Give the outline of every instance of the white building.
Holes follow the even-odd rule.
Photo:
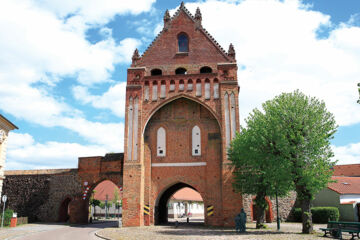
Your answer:
[[[360,177],[351,177],[337,176],[333,176],[332,180],[337,181],[335,182],[329,183],[327,188],[325,188],[318,193],[312,203],[314,207],[325,207],[329,206],[338,208],[340,213],[340,221],[348,221],[355,222],[360,221]]]
[[[5,177],[4,174],[5,166],[6,154],[6,150],[8,138],[8,135],[11,130],[18,129],[15,125],[8,120],[2,115],[0,113],[0,198],[2,194],[2,191],[3,181]]]
[[[196,191],[190,188],[183,188],[176,192],[170,199],[168,205],[168,218],[173,218],[192,217],[203,218],[204,216],[204,207],[203,200],[200,194]]]

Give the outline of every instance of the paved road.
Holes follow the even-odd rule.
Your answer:
[[[29,240],[73,240],[71,239],[78,240],[97,240],[102,239],[95,236],[95,232],[101,229],[109,227],[114,227],[118,224],[115,222],[105,222],[101,223],[91,224],[85,225],[71,226],[61,225],[63,226],[58,226],[54,228],[54,225],[50,225],[42,224],[40,231],[33,231],[25,232],[20,235],[10,237],[4,239]]]

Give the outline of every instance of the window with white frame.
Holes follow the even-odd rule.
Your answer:
[[[166,155],[166,132],[164,128],[162,127],[160,127],[157,131],[157,156],[161,157],[165,157]]]
[[[194,126],[192,130],[192,155],[195,156],[201,156],[201,135],[200,128],[198,126]]]

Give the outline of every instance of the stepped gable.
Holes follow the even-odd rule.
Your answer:
[[[201,15],[199,7],[196,11],[196,16],[194,17],[182,3],[173,16],[169,18],[169,14],[167,10],[164,17],[164,27],[162,30],[135,63],[133,62],[132,67],[136,67],[177,64],[192,64],[202,62],[206,58],[209,62],[220,63],[226,63],[237,62],[231,53],[229,55],[201,24]],[[182,32],[187,34],[189,37],[189,50],[188,54],[180,53],[177,50],[177,35]]]

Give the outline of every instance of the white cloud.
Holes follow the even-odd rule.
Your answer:
[[[124,83],[119,83],[109,88],[107,92],[100,96],[96,95],[91,95],[86,87],[81,86],[77,86],[73,87],[73,94],[77,100],[81,101],[84,104],[91,104],[93,107],[101,109],[110,109],[116,116],[120,117],[124,117],[124,113],[126,96],[126,82],[122,82]]]
[[[4,112],[31,123],[39,124],[45,127],[60,126],[74,131],[91,143],[106,146],[107,151],[117,151],[122,150],[123,124],[93,122],[86,119],[81,111],[66,103],[64,97],[54,95],[52,90],[64,77],[71,77],[75,79],[81,84],[88,86],[98,83],[111,82],[111,78],[115,64],[131,62],[132,51],[142,43],[138,39],[126,38],[117,43],[113,38],[111,29],[102,26],[100,33],[105,39],[93,44],[86,40],[86,29],[94,25],[98,27],[108,22],[117,14],[137,14],[144,11],[149,11],[154,0],[144,1],[140,0],[131,2],[121,1],[87,1],[82,3],[74,1],[54,1],[6,0],[1,2],[0,15],[0,73],[0,109]],[[34,146],[40,147],[43,145],[35,144]]]
[[[123,151],[123,147],[124,125],[123,123],[108,123],[92,122],[87,120],[83,118],[62,118],[58,120],[57,125],[62,126],[75,132],[86,139],[90,142],[106,147],[108,152],[118,152]]]
[[[43,144],[37,143],[32,136],[26,133],[24,134],[15,133],[11,132],[9,135],[9,141],[7,154],[6,167],[7,170],[22,169],[32,169],[61,168],[77,168],[77,163],[78,157],[89,156],[102,156],[108,152],[106,148],[100,145],[81,145],[77,143],[66,143],[49,141]]]
[[[63,18],[69,17],[71,20],[71,15],[80,16],[83,20],[89,24],[104,24],[111,20],[115,15],[120,14],[139,14],[143,12],[147,12],[151,10],[151,7],[155,0],[133,0],[129,1],[109,0],[104,0],[100,1],[96,0],[81,1],[65,0],[42,0],[36,2],[39,7],[49,10],[57,15],[58,17]]]
[[[312,10],[303,5],[298,1],[287,1],[281,2],[276,0],[258,1],[218,1],[211,0],[198,3],[189,3],[185,5],[193,14],[198,5],[202,13],[203,25],[226,50],[231,42],[235,46],[238,64],[246,68],[238,70],[238,79],[241,90],[239,97],[240,111],[240,117],[242,121],[254,107],[260,107],[262,102],[266,101],[283,92],[287,92],[299,89],[305,93],[323,99],[326,103],[329,110],[334,113],[339,125],[349,125],[360,122],[360,114],[359,107],[356,103],[358,96],[356,85],[359,81],[360,71],[360,28],[344,23],[334,28],[327,39],[317,39],[316,32],[320,26],[332,26],[329,16]]]
[[[335,155],[334,160],[338,160],[337,164],[339,165],[346,164],[359,164],[360,162],[360,143],[354,143],[343,146],[332,146],[333,151]]]

